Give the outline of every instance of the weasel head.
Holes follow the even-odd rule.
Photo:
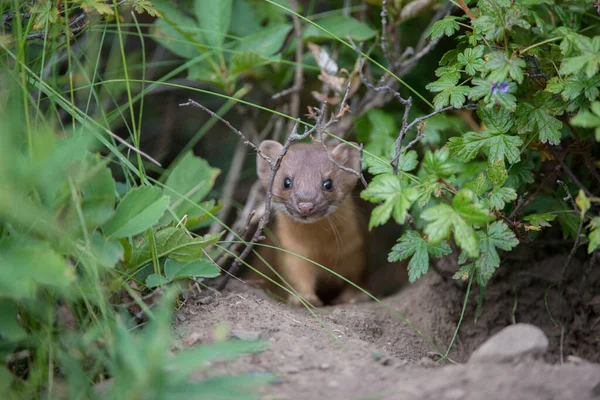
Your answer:
[[[283,158],[274,180],[272,190],[272,206],[276,209],[281,210],[297,221],[305,223],[312,223],[327,216],[338,208],[352,191],[358,180],[357,176],[341,169],[331,161],[327,153],[340,165],[360,172],[360,153],[358,149],[344,143],[325,149],[321,143],[304,144],[292,144]],[[280,143],[270,140],[264,140],[259,147],[261,152],[275,162],[283,147]],[[257,154],[257,172],[264,188],[267,189],[271,171],[271,167],[261,156]]]

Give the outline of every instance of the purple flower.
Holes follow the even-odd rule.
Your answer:
[[[491,92],[492,94],[503,93],[507,93],[509,88],[509,83],[507,82],[498,82],[500,83],[496,83],[492,84],[491,88]]]

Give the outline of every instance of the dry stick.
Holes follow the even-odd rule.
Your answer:
[[[562,168],[564,172],[568,175],[571,181],[582,190],[583,190],[586,196],[589,197],[593,197],[593,194],[584,186],[583,185],[566,164],[560,157],[560,155],[553,153],[555,157],[555,158]]]
[[[218,119],[222,122],[233,132],[239,137],[240,137],[245,145],[251,147],[262,158],[272,167],[274,162],[267,156],[259,150],[257,146],[253,143],[240,131],[231,125],[231,123],[204,106],[191,99],[188,99],[188,102],[180,104],[180,106],[193,106],[201,109],[206,112],[213,117]]]
[[[562,280],[561,285],[564,285],[566,280],[567,269],[579,246],[580,245],[582,229],[583,229],[584,215],[580,214],[580,220],[578,230],[575,240],[575,242],[569,254],[567,259],[564,264],[562,270]],[[557,183],[559,183],[567,193],[567,197],[563,200],[569,200],[572,206],[577,213],[580,213],[580,210],[576,203],[572,197],[568,188],[564,182],[557,180]]]
[[[309,136],[315,129],[318,124],[309,130],[305,128],[304,134],[297,134],[298,122],[297,120],[278,157],[274,162],[269,159],[269,164],[271,170],[267,186],[264,213],[254,234],[239,257],[234,260],[229,269],[230,275],[235,275],[239,269],[241,263],[249,254],[252,250],[255,243],[261,238],[264,227],[269,223],[271,214],[272,188],[276,174],[280,167],[283,158],[286,154],[289,148],[294,141],[301,140]],[[216,288],[222,291],[226,286],[231,276],[229,275],[223,275],[221,281]]]
[[[381,5],[382,9],[380,14],[381,18],[382,31],[381,36],[381,43],[380,43],[382,51],[384,55],[389,62],[390,59],[388,48],[388,44],[386,35],[387,25],[387,21],[388,13],[387,6],[388,0],[383,0]]]
[[[333,158],[326,145],[324,138],[324,132],[333,124],[339,121],[349,109],[346,104],[351,85],[351,82],[349,82],[346,89],[345,94],[340,104],[339,110],[337,114],[333,115],[323,127],[316,128],[319,136],[319,139],[330,161],[339,169],[357,176],[361,181],[365,188],[368,188],[368,184],[361,171],[354,170],[353,168],[346,167],[340,164]],[[320,109],[313,108],[313,111],[316,112],[317,119],[322,121],[327,113],[327,104],[324,100]],[[359,144],[360,160],[360,165],[362,165],[363,149],[363,145]]]
[[[464,11],[469,17],[472,22],[476,17],[467,5],[464,0],[458,0],[458,2],[461,7]]]

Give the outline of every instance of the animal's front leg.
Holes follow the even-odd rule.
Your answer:
[[[317,307],[323,304],[316,294],[317,278],[317,267],[309,262],[292,255],[287,254],[283,257],[282,264],[284,273],[284,277],[287,281],[304,300]],[[301,306],[302,302],[296,296],[298,295],[289,293],[288,297],[289,303],[294,306]]]

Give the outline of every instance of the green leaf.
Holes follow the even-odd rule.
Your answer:
[[[168,227],[155,233],[155,248],[158,258],[168,256],[182,262],[187,261],[194,261],[203,257],[203,249],[217,242],[223,233],[215,234],[209,234],[195,238],[190,238],[183,229],[172,227]],[[129,264],[131,268],[137,268],[148,262],[152,259],[150,240],[146,235],[135,249],[132,254]]]
[[[551,99],[547,93],[539,92],[535,95],[533,103],[521,103],[517,110],[517,121],[519,128],[519,133],[524,133],[531,132],[538,133],[540,142],[545,143],[556,144],[560,143],[561,135],[560,131],[563,125],[563,123],[554,117],[556,102]]]
[[[155,3],[162,16],[162,19],[157,19],[153,26],[152,37],[164,47],[173,53],[183,58],[190,59],[194,58],[201,54],[203,48],[198,44],[202,42],[201,33],[198,29],[198,25],[196,21],[182,13],[173,3],[165,1],[155,2]]]
[[[489,177],[495,187],[500,187],[504,185],[508,178],[508,173],[505,167],[504,161],[500,159],[493,163],[494,164],[489,164],[487,171]]]
[[[47,286],[65,289],[75,281],[75,275],[73,269],[68,266],[63,257],[54,251],[47,242],[40,242],[23,239],[11,238],[0,239],[0,258],[2,262],[2,268],[0,268],[0,298],[25,299],[33,299],[38,289]]]
[[[504,82],[509,77],[520,84],[523,82],[524,75],[523,70],[526,66],[525,61],[519,58],[514,57],[510,58],[503,52],[494,52],[489,55],[488,60],[483,67],[484,71],[489,72],[487,79],[493,82]]]
[[[171,281],[168,279],[160,275],[154,273],[147,276],[145,283],[148,288],[152,288],[167,284]]]
[[[437,111],[449,105],[455,108],[459,108],[463,106],[466,101],[466,96],[470,93],[470,88],[466,86],[457,86],[444,90],[434,97],[434,106]]]
[[[577,115],[571,119],[573,125],[585,128],[595,128],[595,135],[596,141],[600,141],[600,102],[594,102],[591,106],[592,112],[588,111],[581,112]]]
[[[327,31],[344,40],[348,37],[355,41],[365,41],[371,39],[376,36],[376,31],[369,27],[368,25],[350,17],[338,16],[331,17],[320,19],[316,22],[320,27]],[[311,24],[305,27],[303,35],[304,39],[313,41],[321,39],[333,39],[330,35],[321,29]]]
[[[451,229],[454,233],[454,238],[457,244],[471,256],[474,257],[478,254],[478,246],[475,231],[471,225],[478,224],[483,224],[493,219],[487,210],[475,202],[474,193],[467,189],[461,189],[455,196],[452,202],[452,206],[445,204],[439,204],[426,210],[421,214],[421,218],[430,222],[425,228],[425,232],[428,236],[432,244],[436,244],[450,235]]]
[[[3,365],[1,366],[0,367],[0,390],[5,393],[9,391],[13,381],[13,376],[9,370]]]
[[[455,164],[449,158],[450,151],[448,147],[445,146],[433,152],[429,151],[425,154],[422,167],[427,175],[433,175],[440,178],[449,178],[455,173]]]
[[[596,36],[592,39],[584,36],[579,36],[578,41],[580,49],[584,54],[577,56],[563,59],[560,69],[561,75],[570,75],[578,73],[582,71],[586,74],[588,78],[591,78],[597,74],[600,67],[600,36]]]
[[[27,332],[22,328],[17,319],[17,308],[14,302],[4,299],[0,299],[0,337],[10,341],[19,341],[27,337]]]
[[[169,196],[163,196],[161,190],[155,187],[144,186],[132,189],[121,201],[118,206],[115,214],[108,222],[103,225],[103,229],[106,235],[119,238],[132,236],[142,232],[156,224],[167,208],[169,203]]]
[[[557,215],[553,214],[545,213],[543,214],[531,214],[523,218],[523,220],[529,222],[530,225],[538,230],[544,227],[551,227],[550,222],[554,221]]]
[[[194,0],[194,6],[195,12],[205,43],[210,46],[220,48],[223,43],[225,35],[229,29],[231,18],[232,0]]]
[[[266,57],[273,55],[280,51],[288,34],[292,28],[292,26],[288,24],[275,24],[261,29],[253,34],[247,36],[240,40],[234,50],[237,52],[246,52],[251,51],[259,55]]]
[[[399,239],[397,244],[393,246],[392,251],[388,256],[388,262],[395,262],[404,260],[412,256],[408,266],[409,276],[409,280],[412,284],[421,276],[427,273],[429,265],[429,254],[439,258],[444,255],[452,253],[447,243],[443,242],[438,245],[431,245],[421,238],[417,232],[409,230]]]
[[[515,122],[515,118],[514,113],[510,112],[510,110],[501,107],[499,108],[478,108],[477,113],[482,120],[485,124],[488,130],[495,133],[508,133],[513,126]]]
[[[580,189],[577,196],[575,200],[576,204],[580,210],[580,218],[583,218],[586,212],[590,209],[591,205],[591,201],[587,197],[582,189]]]
[[[588,226],[588,228],[590,231],[589,235],[588,254],[590,254],[596,250],[600,244],[600,217],[593,218]]]
[[[220,270],[216,264],[207,258],[185,262],[179,262],[170,258],[165,261],[164,270],[166,276],[169,281],[190,277],[207,278],[212,278],[218,276],[220,272]]]
[[[372,211],[369,225],[369,229],[387,222],[392,215],[398,224],[403,224],[408,216],[408,210],[411,206],[418,196],[416,189],[406,186],[402,181],[402,177],[391,174],[383,174],[375,176],[368,188],[361,192],[361,198],[373,202],[379,202],[383,200],[384,204],[378,206]]]
[[[97,231],[92,233],[90,243],[91,241],[91,253],[99,265],[108,268],[112,268],[120,261],[124,260],[124,249],[121,243],[117,239],[111,238],[105,238]]]
[[[467,73],[471,75],[475,75],[479,71],[481,70],[484,64],[483,55],[484,50],[484,46],[481,45],[474,48],[468,48],[462,53],[457,56],[457,60],[460,66],[464,66]]]
[[[277,62],[281,59],[280,55],[268,57],[263,56],[254,52],[246,52],[234,54],[231,60],[231,64],[230,73],[233,75],[237,75],[244,72],[248,71],[256,67],[261,66],[275,62]]]
[[[99,170],[83,183],[81,190],[83,199],[81,205],[83,215],[88,231],[92,230],[101,225],[111,218],[114,213],[115,196],[116,190],[114,181],[110,169],[105,167]]]
[[[477,178],[477,179],[466,182],[463,187],[468,189],[474,192],[474,194],[478,195],[482,195],[485,191],[487,191],[489,184],[487,179],[483,173],[480,173]]]
[[[520,147],[523,143],[520,137],[507,134],[496,134],[489,131],[481,131],[479,132],[468,132],[459,137],[450,138],[448,142],[448,147],[453,154],[465,161],[469,161],[475,158],[481,151],[488,151],[488,159],[491,164],[501,159],[506,160],[511,164],[520,161]]]
[[[427,35],[431,40],[435,40],[444,35],[451,36],[460,29],[459,25],[456,21],[465,19],[464,17],[450,16],[446,16],[446,17],[438,21],[432,25],[427,34]]]
[[[187,214],[190,219],[199,215],[203,212],[196,204],[202,201],[212,189],[215,181],[220,173],[219,169],[213,168],[203,159],[196,156],[190,150],[181,160],[170,173],[165,181],[164,193],[171,198],[170,206],[177,218],[177,222]],[[173,216],[169,213],[164,216],[161,220],[161,224],[166,224],[174,221]]]
[[[517,246],[519,242],[515,235],[503,221],[496,221],[488,226],[486,232],[478,232],[479,240],[479,246],[481,250],[481,254],[475,262],[475,266],[478,271],[480,280],[486,282],[490,279],[494,272],[500,264],[500,258],[496,249],[497,248],[508,251]]]
[[[502,211],[507,203],[513,201],[517,198],[517,193],[513,188],[505,187],[500,188],[496,187],[490,192],[489,197],[490,203],[493,209],[497,210]]]

